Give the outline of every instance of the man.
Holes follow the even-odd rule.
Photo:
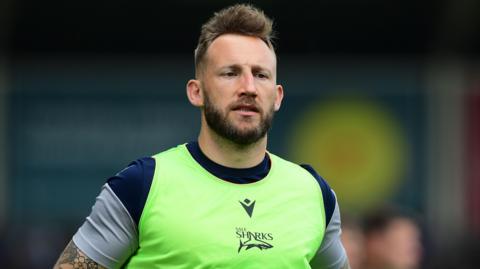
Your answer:
[[[267,133],[275,111],[279,110],[283,97],[283,87],[276,84],[276,57],[271,41],[272,22],[260,11],[250,5],[236,5],[216,13],[203,27],[195,53],[196,78],[187,82],[187,95],[190,102],[201,110],[201,128],[198,141],[179,146],[151,157],[138,160],[109,180],[104,186],[87,220],[73,237],[56,264],[56,268],[211,268],[233,268],[237,269],[258,268],[349,268],[347,258],[340,240],[340,214],[332,189],[308,166],[302,167],[286,161],[266,151]]]
[[[386,207],[372,212],[366,215],[364,223],[365,249],[366,254],[365,265],[363,268],[368,269],[415,269],[420,268],[422,256],[421,229],[413,217],[397,208],[390,208]]]

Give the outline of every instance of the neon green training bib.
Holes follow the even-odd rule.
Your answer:
[[[251,268],[274,269],[293,269],[310,268],[309,262],[315,255],[323,239],[325,227],[325,215],[321,189],[315,179],[308,171],[297,165],[270,154],[271,168],[267,176],[259,181],[247,184],[235,184],[215,177],[194,160],[185,145],[181,145],[154,156],[156,164],[153,180],[148,197],[139,222],[139,248],[124,268],[147,269],[153,268],[166,269],[209,269],[218,268],[247,269]]]

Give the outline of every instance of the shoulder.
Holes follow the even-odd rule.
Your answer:
[[[152,156],[153,159],[158,160],[163,160],[167,161],[172,159],[176,159],[180,157],[184,157],[189,155],[188,154],[187,144],[181,144],[176,146],[156,154]]]
[[[186,149],[185,144],[182,144],[159,153],[151,157],[146,157],[138,159],[132,162],[125,168],[112,177],[107,180],[107,183],[129,213],[137,225],[139,221],[149,193],[151,188],[156,168],[160,163],[164,166],[169,166],[169,160],[179,159],[177,158],[185,155]]]
[[[333,215],[336,205],[336,199],[335,195],[333,191],[325,179],[324,179],[317,173],[313,167],[307,164],[301,164],[300,167],[301,167],[307,171],[315,178],[319,185],[321,190],[325,209],[326,223],[326,225],[328,225]]]
[[[269,152],[272,162],[276,162],[278,166],[279,166],[290,171],[294,171],[297,173],[302,173],[315,180],[320,188],[321,189],[323,201],[325,209],[326,221],[327,226],[332,218],[332,217],[337,204],[336,197],[333,191],[325,179],[318,174],[313,167],[307,164],[303,164],[299,165],[284,159],[276,155]]]
[[[139,219],[148,195],[154,174],[156,162],[154,158],[150,157],[144,157],[130,163],[127,167],[108,179],[107,183],[128,211],[134,221],[138,224]]]
[[[309,177],[311,176],[306,170],[297,164],[271,153],[272,152],[268,152],[268,154],[272,162],[272,165],[274,165],[284,171],[290,171],[296,173],[305,175]]]

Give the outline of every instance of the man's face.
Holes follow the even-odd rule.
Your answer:
[[[239,145],[247,145],[255,142],[264,137],[271,125],[274,113],[279,109],[283,95],[283,88],[276,84],[276,60],[274,52],[260,39],[253,37],[239,35],[227,34],[219,37],[213,41],[207,51],[204,66],[199,78],[203,95],[203,114],[206,124],[217,134]]]
[[[422,253],[421,238],[420,230],[413,222],[408,219],[400,218],[392,221],[385,233],[385,257],[392,268],[411,269],[418,268],[420,263]]]

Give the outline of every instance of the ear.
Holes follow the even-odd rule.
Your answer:
[[[283,86],[281,85],[276,85],[276,96],[274,106],[275,111],[278,111],[280,108],[284,95]]]
[[[192,79],[187,82],[186,88],[187,96],[189,100],[192,105],[198,107],[202,107],[203,105],[203,95],[201,89],[201,84],[199,80]]]

